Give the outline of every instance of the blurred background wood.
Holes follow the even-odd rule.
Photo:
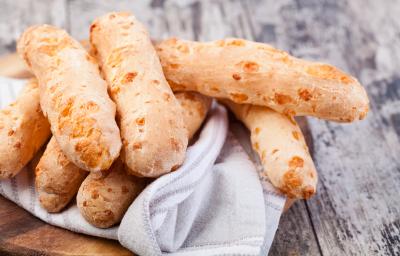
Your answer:
[[[48,23],[63,27],[78,39],[87,38],[89,24],[97,16],[113,10],[130,10],[147,25],[153,38],[161,39],[172,36],[188,39],[209,40],[232,36],[270,43],[299,57],[332,63],[356,76],[367,89],[371,102],[371,110],[366,120],[352,124],[339,124],[308,118],[310,133],[314,143],[313,154],[320,177],[317,196],[306,202],[299,201],[283,216],[270,255],[400,255],[400,148],[400,53],[400,0],[381,1],[371,0],[303,0],[232,0],[228,1],[218,0],[148,0],[144,1],[46,0],[33,1],[13,0],[0,0],[0,54],[15,52],[15,40],[29,24]]]

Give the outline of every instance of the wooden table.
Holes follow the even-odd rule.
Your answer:
[[[367,89],[371,102],[371,111],[366,120],[352,124],[340,124],[309,118],[310,129],[314,143],[314,159],[319,172],[318,194],[309,201],[299,201],[282,218],[270,255],[400,255],[400,18],[400,0],[385,1],[369,0],[328,0],[324,1],[314,0],[303,1],[297,0],[234,0],[230,1],[164,0],[142,1],[48,0],[42,1],[0,0],[0,55],[15,51],[15,39],[29,25],[39,23],[51,23],[65,28],[78,39],[87,38],[89,24],[97,16],[112,10],[130,10],[147,25],[153,38],[175,36],[188,39],[209,40],[232,36],[270,43],[299,57],[329,62],[355,75]],[[8,251],[1,241],[6,234],[9,239],[13,238],[13,221],[0,230],[0,251]],[[13,208],[11,203],[0,198],[0,204],[8,204]],[[45,235],[38,234],[44,241],[48,241]]]

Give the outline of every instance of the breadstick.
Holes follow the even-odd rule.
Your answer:
[[[245,105],[236,104],[229,101],[223,101],[235,115],[238,119],[242,121],[251,133],[251,140],[253,148],[258,154],[261,160],[266,175],[274,186],[280,190],[290,198],[307,199],[311,197],[316,191],[317,179],[317,173],[312,159],[310,155],[302,133],[296,122],[291,118],[276,112],[266,107],[257,106],[245,104]]]
[[[45,151],[39,162],[35,170],[35,184],[39,197],[39,201],[43,208],[50,212],[59,212],[65,207],[76,194],[81,184],[87,175],[88,172],[78,167],[68,160],[58,145],[54,137],[53,137],[48,144]]]
[[[10,178],[16,175],[33,157],[37,153],[41,147],[48,139],[50,135],[50,126],[47,120],[42,113],[39,102],[39,91],[38,86],[35,80],[30,80],[19,96],[16,101],[0,111],[0,179]]]
[[[90,173],[79,190],[77,197],[78,207],[86,220],[96,227],[105,228],[109,227],[119,222],[125,213],[128,207],[140,192],[143,181],[138,178],[134,179],[120,168],[111,175],[107,172],[103,175]],[[211,105],[211,99],[205,96],[196,93],[188,92],[176,93],[176,97],[182,107],[184,119],[190,139],[196,133],[204,120]],[[121,179],[127,188],[131,188],[130,195],[121,193],[120,195],[116,194],[113,187],[117,187]],[[97,188],[100,186],[104,186],[104,188]],[[102,196],[97,196],[98,193]]]
[[[267,106],[278,112],[290,115],[308,115],[339,122],[350,122],[358,119],[362,119],[367,115],[369,102],[365,90],[355,78],[330,65],[298,59],[269,45],[238,39],[228,39],[204,43],[173,39],[160,42],[156,47],[167,80],[174,91],[181,90],[196,91],[208,96],[229,99],[237,103],[249,103],[254,105]]]
[[[89,174],[80,186],[77,197],[77,205],[82,215],[88,222],[97,227],[102,228],[108,228],[119,222],[132,202],[143,189],[146,183],[144,179],[127,174],[121,161],[117,160],[112,166],[110,170]]]
[[[108,169],[114,160],[118,157],[121,146],[121,141],[118,127],[115,120],[115,105],[108,96],[106,82],[101,78],[96,61],[92,58],[80,44],[69,36],[65,31],[49,25],[33,26],[24,32],[18,43],[18,51],[28,66],[38,79],[40,87],[41,106],[51,125],[52,132],[62,150],[71,162],[83,169],[93,171]]]
[[[78,190],[82,182],[88,173],[76,166],[68,160],[59,147],[54,137],[53,137],[47,146],[45,152],[41,158],[36,168],[36,187],[39,197],[39,201],[44,209],[50,212],[59,212],[69,203]],[[205,96],[196,93],[186,92],[182,92],[175,95],[182,106],[184,119],[190,138],[194,135],[204,119],[210,106],[211,99]],[[39,101],[39,95],[37,95],[37,101]],[[106,183],[108,176],[104,178]],[[127,175],[121,172],[120,175]]]
[[[182,107],[183,112],[183,116],[184,122],[188,131],[188,136],[189,140],[191,139],[200,127],[204,120],[211,105],[212,100],[208,97],[194,92],[179,92],[174,94],[176,98]]]
[[[188,141],[188,137],[181,114],[181,109],[168,84],[163,74],[159,60],[144,26],[128,13],[110,13],[95,20],[91,26],[90,42],[97,55],[104,76],[108,83],[111,96],[117,105],[117,112],[119,119],[123,144],[123,149],[121,153],[122,159],[126,164],[130,173],[139,176],[156,177],[175,169],[183,162]]]

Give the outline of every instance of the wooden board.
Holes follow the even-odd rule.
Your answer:
[[[400,255],[400,160],[398,156],[400,152],[400,18],[400,0],[383,1],[369,0],[309,0],[305,1],[291,0],[203,0],[156,0],[138,1],[122,0],[118,1],[100,0],[50,0],[34,1],[14,0],[1,0],[0,17],[0,53],[14,52],[16,38],[27,25],[45,22],[65,27],[77,39],[87,38],[89,24],[94,17],[113,10],[131,10],[148,26],[153,37],[158,38],[176,36],[188,39],[210,40],[230,36],[237,36],[269,43],[289,51],[296,56],[330,62],[357,76],[366,87],[371,100],[371,112],[365,121],[349,125],[336,124],[309,118],[310,132],[314,142],[314,157],[320,176],[317,196],[307,202],[298,201],[282,219],[270,255]]]
[[[131,252],[124,248],[116,241],[104,239],[78,234],[46,224],[28,213],[10,201],[0,196],[0,255],[133,255]]]

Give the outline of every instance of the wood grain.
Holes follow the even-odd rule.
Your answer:
[[[15,51],[16,40],[27,27],[36,24],[40,24],[44,23],[51,24],[62,27],[66,27],[67,23],[67,7],[66,9],[67,1],[65,0],[50,0],[30,1],[0,0],[0,56]]]
[[[277,255],[281,256],[292,255],[320,255],[320,250],[314,234],[312,228],[306,228],[312,225],[305,205],[303,201],[296,201],[291,208],[281,217],[281,221],[274,239],[274,241],[270,251],[270,255]]]

